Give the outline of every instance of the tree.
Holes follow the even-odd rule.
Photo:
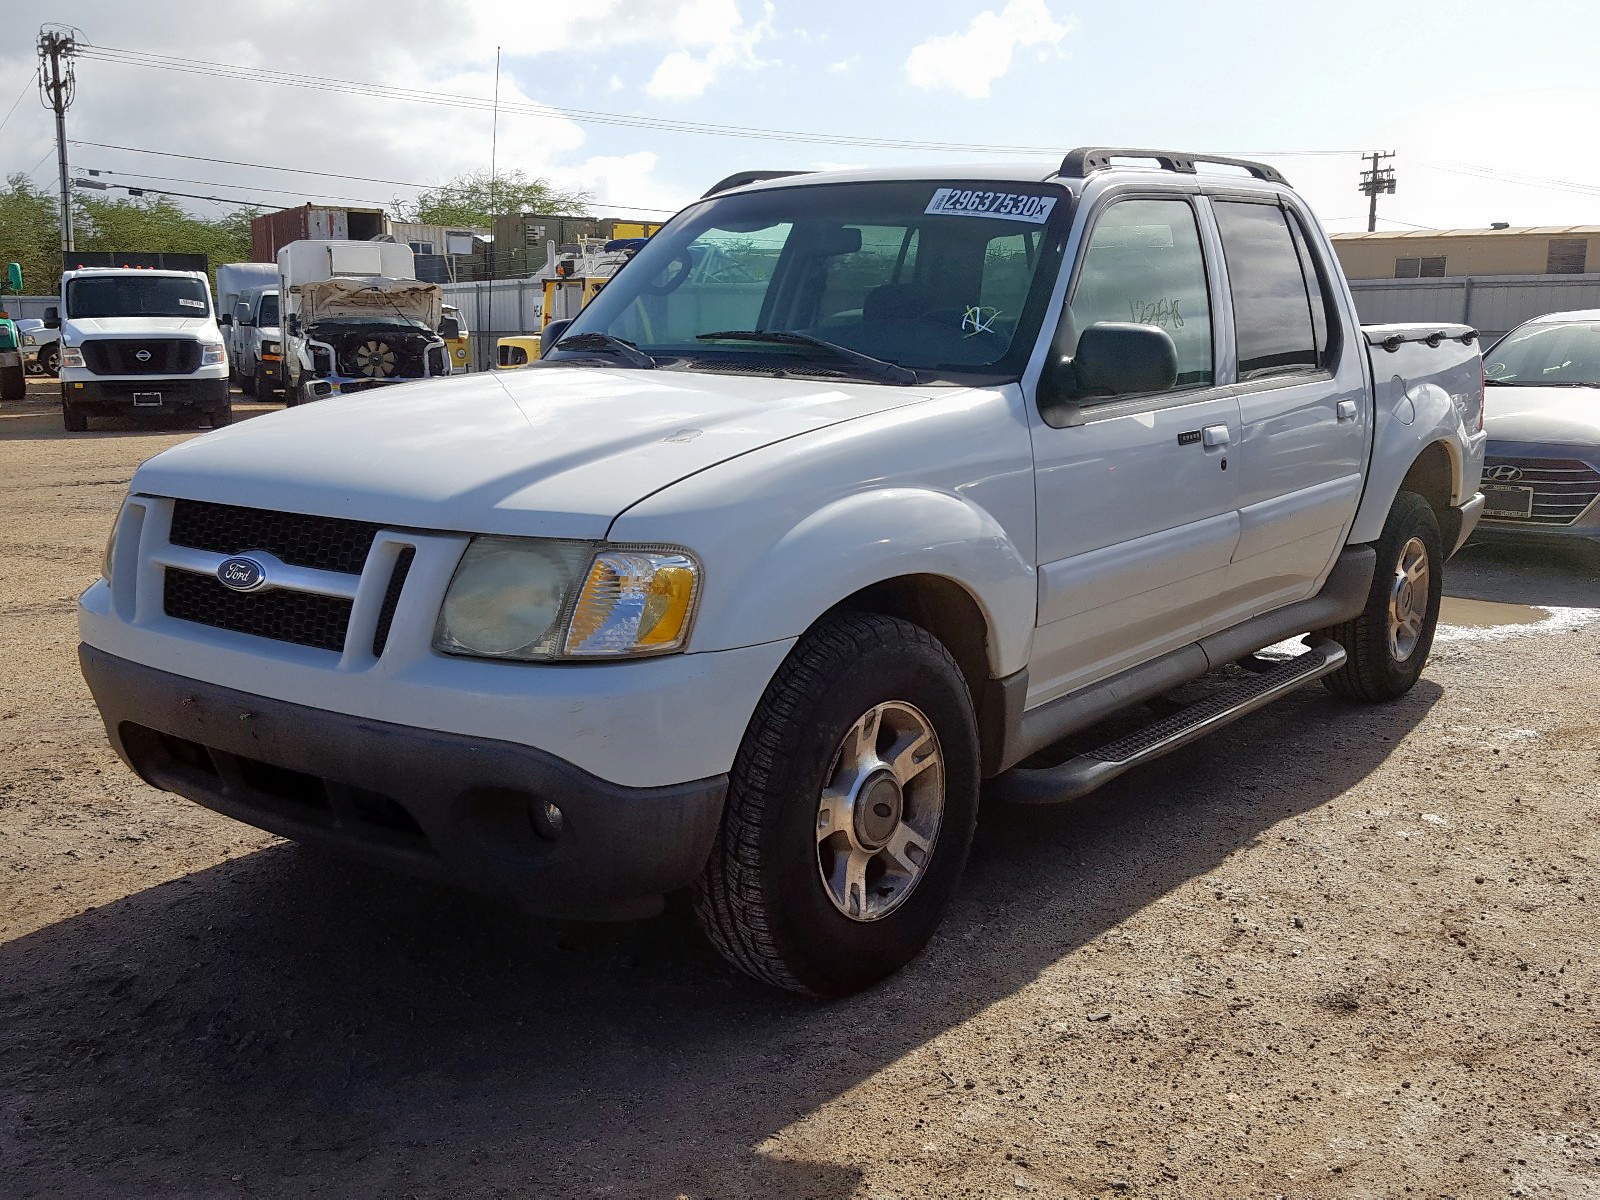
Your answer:
[[[593,198],[592,193],[585,190],[562,191],[543,178],[530,178],[521,170],[501,171],[496,176],[481,170],[460,176],[436,188],[422,190],[413,204],[396,199],[392,208],[397,219],[446,226],[489,227],[496,215],[525,212],[582,216]]]
[[[34,187],[25,174],[10,175],[0,193],[0,271],[5,263],[16,261],[22,265],[24,276],[24,290],[33,294],[48,294],[56,290],[61,264],[59,222],[59,209],[54,195]]]
[[[82,251],[173,252],[205,254],[214,270],[220,263],[248,261],[251,255],[250,224],[259,209],[239,208],[215,218],[197,217],[166,196],[117,197],[75,195],[74,200],[75,244]],[[23,267],[26,292],[47,295],[57,289],[61,266],[58,203],[53,193],[41,191],[23,175],[12,175],[0,191],[0,262],[19,261]]]

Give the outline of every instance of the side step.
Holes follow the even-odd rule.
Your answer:
[[[1330,640],[1321,640],[1305,653],[1187,707],[1136,732],[1046,769],[1014,768],[991,782],[990,789],[997,799],[1020,804],[1047,805],[1079,798],[1135,767],[1151,761],[1200,738],[1343,666],[1347,656],[1343,648]]]

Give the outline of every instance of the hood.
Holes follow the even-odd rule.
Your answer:
[[[142,317],[68,318],[62,322],[67,332],[80,338],[94,337],[107,338],[144,339],[154,336],[186,336],[196,340],[213,331],[214,327],[210,317]]]
[[[429,330],[438,329],[442,306],[442,289],[436,284],[373,277],[369,278],[334,278],[301,285],[300,295],[302,316],[307,326],[334,317],[368,316],[392,319],[398,316],[421,323]]]
[[[1600,387],[1512,387],[1491,385],[1485,388],[1485,428],[1492,441],[1553,443],[1558,444],[1600,446]]]
[[[171,448],[139,468],[131,484],[134,492],[358,519],[412,528],[589,539],[603,538],[613,518],[645,496],[733,457],[851,419],[950,395],[948,388],[826,383],[729,375],[568,367],[470,375],[408,384],[288,409],[230,426]]]

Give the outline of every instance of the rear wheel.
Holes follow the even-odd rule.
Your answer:
[[[1323,681],[1334,694],[1353,701],[1372,703],[1395,699],[1409,691],[1420,677],[1432,646],[1442,595],[1442,540],[1433,507],[1418,494],[1399,492],[1376,545],[1377,567],[1364,611],[1356,618],[1324,632],[1347,650],[1346,664]]]
[[[710,938],[731,962],[764,982],[822,998],[868,988],[917,956],[943,917],[967,857],[978,808],[978,747],[972,702],[965,680],[948,651],[926,631],[903,620],[872,614],[844,614],[826,619],[800,641],[773,679],[752,718],[734,766],[721,830],[695,893],[697,914]]]
[[[0,367],[0,400],[20,400],[26,398],[26,373],[24,367],[20,361],[14,366]]]

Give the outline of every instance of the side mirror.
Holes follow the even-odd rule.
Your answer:
[[[45,328],[59,329],[61,324],[59,316],[59,309],[55,306],[45,308],[43,320]]]
[[[1098,322],[1083,330],[1072,358],[1054,352],[1046,364],[1037,389],[1040,411],[1047,423],[1057,428],[1081,423],[1081,407],[1127,396],[1166,391],[1174,386],[1177,376],[1177,351],[1168,332],[1156,326],[1119,322]]]
[[[553,321],[546,325],[540,336],[540,358],[544,357],[565,334],[571,323],[570,319]]]
[[[290,335],[295,336],[299,336],[301,332],[301,322],[299,314],[289,314],[287,321],[287,330]]]
[[[16,262],[7,263],[6,272],[6,286],[13,292],[21,294],[23,288],[23,271],[20,263]]]

